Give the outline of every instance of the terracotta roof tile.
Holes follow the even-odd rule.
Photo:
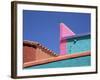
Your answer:
[[[26,44],[31,46],[35,46],[50,54],[54,56],[58,56],[59,55],[55,53],[51,50],[44,46],[38,42],[34,41],[25,40],[24,39],[23,44]]]

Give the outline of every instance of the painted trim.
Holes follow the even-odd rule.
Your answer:
[[[61,42],[62,41],[71,39],[84,37],[88,36],[92,36],[91,35],[90,33],[85,33],[83,34],[79,34],[67,37],[62,38]]]

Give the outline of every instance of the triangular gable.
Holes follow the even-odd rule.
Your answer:
[[[67,26],[63,23],[60,23],[60,39],[63,39],[61,38],[72,36],[76,34]]]

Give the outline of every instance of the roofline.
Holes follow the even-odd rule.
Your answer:
[[[39,43],[35,41],[24,40],[23,43],[24,46],[25,44],[30,46],[35,47],[33,46],[40,48],[50,54],[54,56],[58,56],[59,55],[55,53],[51,50]]]
[[[92,35],[89,33],[85,33],[83,34],[79,34],[67,37],[62,38],[61,41],[66,40],[77,38],[88,36]]]

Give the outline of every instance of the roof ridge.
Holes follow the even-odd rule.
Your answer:
[[[37,47],[42,49],[42,50],[47,52],[48,53],[49,53],[54,56],[58,56],[58,54],[57,54],[51,50],[44,46],[38,42],[34,41],[24,40],[23,42],[30,45],[35,45]]]

